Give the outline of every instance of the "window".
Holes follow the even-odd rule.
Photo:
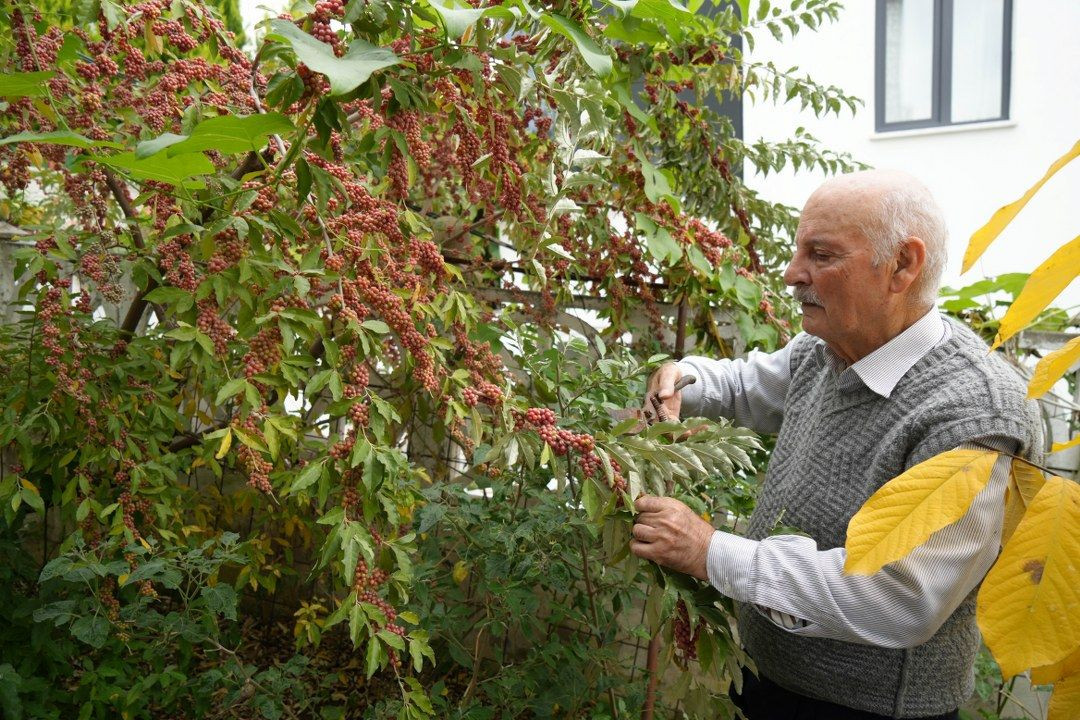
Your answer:
[[[877,0],[875,79],[875,119],[878,132],[1008,119],[1012,0]]]

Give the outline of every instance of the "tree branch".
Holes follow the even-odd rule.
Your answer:
[[[149,278],[146,287],[137,293],[122,322],[120,330],[123,335],[130,337],[134,335],[148,304],[146,296],[159,286],[153,278]],[[109,180],[111,173],[106,169],[106,180],[126,215],[131,221],[137,235],[136,244],[140,249],[144,249],[145,243],[141,231],[138,227],[134,210],[127,200],[126,194],[114,176]],[[251,151],[245,157],[241,164],[230,173],[230,178],[238,181],[246,174],[261,167],[259,152]],[[202,211],[201,222],[203,225],[211,218],[215,209],[208,204]],[[268,161],[273,155],[272,151],[268,150],[263,153],[263,158]]]

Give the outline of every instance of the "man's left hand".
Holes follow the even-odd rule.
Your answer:
[[[672,498],[652,496],[640,496],[634,504],[638,511],[633,528],[633,539],[630,543],[630,550],[637,556],[704,580],[708,580],[706,558],[714,528],[686,505]]]

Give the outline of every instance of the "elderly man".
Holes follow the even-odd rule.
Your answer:
[[[998,554],[1010,452],[1037,459],[1041,452],[1041,426],[1018,376],[969,329],[942,316],[934,307],[939,280],[945,262],[946,226],[932,197],[920,183],[904,173],[871,171],[837,177],[814,192],[802,211],[794,255],[784,277],[802,308],[804,331],[780,351],[731,361],[692,357],[662,367],[649,382],[672,415],[722,416],[778,439],[745,538],[714,529],[678,500],[641,496],[630,549],[639,556],[699,577],[737,601],[740,636],[757,667],[757,677],[747,673],[741,697],[734,698],[750,720],[829,718],[953,718],[973,690],[973,663],[980,641],[974,618],[975,589]],[[937,533],[907,557],[868,577],[843,574],[847,521],[876,489],[910,467],[948,449],[988,445],[1002,452],[988,485],[961,520]],[[672,387],[685,372],[701,379],[678,394]],[[770,534],[781,522],[809,535]]]

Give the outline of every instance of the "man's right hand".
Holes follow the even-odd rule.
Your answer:
[[[644,412],[648,416],[658,420],[655,409],[650,400],[650,395],[655,393],[667,412],[669,420],[676,421],[680,419],[681,403],[681,392],[674,389],[675,384],[682,378],[683,373],[675,363],[665,363],[649,379],[644,405]]]

